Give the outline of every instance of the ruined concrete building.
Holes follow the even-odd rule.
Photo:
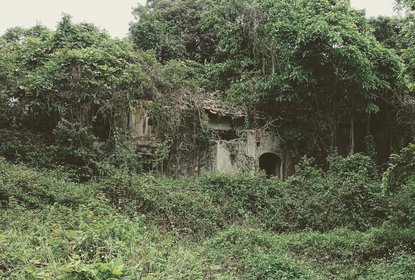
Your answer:
[[[204,112],[207,116],[207,125],[210,130],[215,132],[216,138],[210,140],[208,149],[204,151],[193,151],[196,153],[204,153],[203,157],[203,162],[199,166],[195,168],[194,173],[200,174],[206,172],[227,172],[231,173],[246,172],[252,172],[262,170],[269,176],[274,176],[282,178],[286,177],[286,173],[285,154],[281,146],[281,139],[269,131],[262,129],[246,129],[246,113],[241,110],[236,109],[211,100],[205,100],[203,107]],[[141,156],[151,156],[157,143],[157,135],[153,132],[152,122],[145,109],[137,109],[135,110],[130,110],[127,121],[133,142],[136,145],[137,151]],[[182,172],[184,176],[194,175],[187,172]]]
[[[233,110],[217,103],[210,101],[206,101],[204,108],[209,118],[208,124],[210,128],[216,131],[219,138],[211,141],[211,149],[212,171],[236,173],[243,171],[253,171],[264,170],[268,176],[276,176],[282,178],[284,173],[284,167],[283,154],[280,141],[278,137],[268,131],[261,129],[245,129],[245,122],[246,114],[239,110]]]

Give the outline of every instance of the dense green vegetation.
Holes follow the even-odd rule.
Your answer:
[[[413,279],[415,269],[414,254],[415,246],[414,157],[408,158],[415,150],[413,144],[396,156],[382,182],[369,158],[358,155],[345,158],[333,157],[328,172],[323,172],[311,164],[309,160],[304,160],[295,176],[284,182],[259,175],[237,175],[215,174],[207,175],[195,182],[186,179],[175,180],[153,175],[131,175],[121,171],[93,182],[79,184],[71,182],[59,171],[47,174],[0,160],[0,197],[2,202],[0,241],[0,270],[5,279],[266,279]]]
[[[412,44],[409,39],[413,28],[409,19],[400,31],[393,20],[382,26],[380,21],[369,22],[362,13],[351,9],[348,1],[257,1],[253,0],[231,1],[184,1],[151,1],[151,5],[136,9],[138,21],[130,26],[132,40],[140,50],[155,50],[157,59],[164,64],[180,59],[192,73],[191,78],[208,91],[214,91],[222,98],[248,107],[248,111],[265,113],[272,125],[287,142],[287,148],[297,150],[296,157],[307,154],[322,160],[336,148],[343,154],[366,151],[364,138],[371,139],[380,125],[402,140],[412,136],[406,128],[409,123],[408,108],[400,110],[412,102],[413,95],[403,94],[413,75],[409,73]],[[346,123],[350,129],[349,141],[341,146],[341,126]],[[395,149],[400,145],[393,138],[389,147],[380,146],[378,150]],[[363,136],[359,136],[358,125],[366,128]],[[386,160],[387,156],[377,155],[380,162]],[[392,118],[399,112],[403,114],[399,120]],[[386,31],[395,35],[395,40],[386,35]],[[403,64],[407,54],[409,59]],[[394,44],[388,43],[392,39]],[[375,29],[382,27],[381,31]]]
[[[415,66],[414,15],[409,13],[400,18],[365,18],[363,13],[352,9],[348,1],[336,0],[310,1],[266,0],[153,0],[133,10],[137,18],[130,26],[130,37],[116,40],[92,24],[73,24],[69,15],[64,15],[54,31],[41,26],[26,29],[13,27],[0,37],[0,279],[362,279],[415,279]],[[182,161],[192,161],[191,155],[219,136],[206,127],[200,101],[211,97],[247,111],[244,128],[262,128],[278,135],[297,166],[287,179],[268,178],[263,174],[204,174],[195,180],[178,177],[174,171]],[[125,118],[126,111],[147,105],[158,139],[151,158],[140,157],[131,141]],[[412,0],[398,0],[401,10],[414,10]]]

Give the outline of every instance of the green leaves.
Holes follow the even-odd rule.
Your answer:
[[[77,121],[81,120],[82,108],[90,106],[89,110],[93,115],[99,110],[105,115],[111,115],[116,107],[125,107],[130,105],[140,98],[149,98],[157,92],[156,84],[161,71],[156,61],[151,54],[136,52],[130,42],[112,39],[104,32],[89,24],[73,24],[68,16],[64,16],[58,26],[57,31],[53,33],[40,28],[20,31],[24,33],[24,39],[15,40],[9,39],[0,50],[8,60],[0,60],[1,74],[0,78],[4,79],[5,92],[9,96],[18,98],[18,103],[29,108],[33,117],[34,111],[39,116],[57,116],[51,119],[64,118]],[[48,125],[55,126],[56,122]]]

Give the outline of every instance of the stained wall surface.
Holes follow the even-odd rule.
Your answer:
[[[259,160],[260,156],[266,153],[272,153],[278,156],[281,160],[281,165],[279,174],[283,174],[283,168],[284,164],[280,145],[280,141],[278,137],[270,133],[257,130],[246,130],[246,137],[241,137],[241,139],[232,140],[228,141],[224,140],[218,140],[214,141],[212,152],[212,158],[214,170],[213,171],[236,173],[244,171],[259,171]]]

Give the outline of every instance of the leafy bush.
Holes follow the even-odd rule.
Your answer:
[[[369,228],[379,221],[373,218],[374,212],[346,208],[348,199],[356,200],[364,206],[364,202],[353,197],[337,195],[349,189],[354,192],[353,182],[366,198],[378,197],[378,189],[371,193],[369,186],[376,186],[376,179],[367,179],[366,158],[358,156],[352,158],[338,158],[335,164],[356,166],[356,173],[333,168],[325,172],[313,166],[310,160],[303,161],[294,177],[284,182],[259,175],[239,175],[209,174],[196,183],[189,180],[175,180],[153,175],[136,175],[126,168],[93,183],[76,184],[68,181],[64,173],[57,171],[47,174],[0,160],[0,195],[3,206],[0,212],[0,278],[13,279],[126,279],[147,278],[156,279],[410,279],[413,271],[412,259],[415,249],[415,232],[413,227],[402,228],[390,222],[379,228],[372,227],[365,231],[356,231],[364,220]],[[349,221],[347,210],[356,215],[356,224]],[[346,216],[345,223],[338,218],[342,215]],[[321,231],[308,231],[302,229],[317,229]]]
[[[0,133],[2,137],[0,137],[0,155],[11,162],[18,163],[23,163],[38,168],[49,168],[54,167],[53,163],[54,155],[52,149],[45,144],[46,140],[40,135],[33,134],[29,132],[22,132],[2,129]]]
[[[389,219],[391,223],[404,227],[413,227],[415,224],[415,151],[415,144],[412,144],[402,150],[399,154],[391,156],[390,165],[384,176],[383,181],[389,203]]]
[[[353,174],[358,176],[369,181],[378,179],[378,174],[377,167],[373,159],[368,156],[357,153],[346,157],[343,157],[336,154],[333,154],[328,157],[329,167],[328,174],[331,175],[343,177],[347,177]]]
[[[227,221],[232,222],[245,215],[254,214],[259,212],[268,206],[267,203],[272,192],[275,187],[272,185],[271,180],[267,180],[264,174],[258,174],[254,175],[248,174],[209,174],[204,176],[199,180],[198,185],[201,190],[209,194],[215,204],[219,206]],[[272,182],[279,185],[279,181],[272,181]]]
[[[81,206],[77,210],[58,205],[48,206],[42,209],[26,210],[13,203],[9,209],[1,214],[0,249],[0,275],[8,279],[121,279],[135,279],[147,274],[163,269],[163,260],[165,256],[161,253],[163,246],[171,247],[171,241],[165,237],[162,241],[158,240],[159,233],[140,217],[129,218],[118,214],[103,201],[96,200]]]
[[[231,227],[231,228],[219,234],[206,242],[205,246],[206,254],[212,257],[216,265],[217,269],[232,274],[238,279],[322,279],[318,274],[314,272],[304,263],[293,258],[293,256],[282,248],[278,246],[277,239],[272,235],[264,233],[259,230],[249,229],[238,227]]]
[[[386,205],[382,188],[378,177],[377,168],[372,159],[367,156],[356,154],[345,158],[338,156],[329,157],[330,164],[326,179],[329,195],[324,204],[330,211],[327,216],[329,225],[331,224],[335,227],[347,227],[353,229],[364,230],[374,226],[380,226],[385,216],[385,211]]]
[[[328,171],[324,172],[315,166],[312,159],[305,158],[297,167],[296,174],[291,178],[283,182],[277,179],[268,179],[263,175],[239,174],[212,174],[202,177],[198,183],[201,189],[209,194],[214,204],[219,206],[227,224],[249,217],[255,220],[256,225],[270,229],[277,232],[296,231],[307,229],[322,230],[329,230],[339,227],[362,230],[381,224],[385,218],[386,204],[380,183],[377,179],[377,173],[376,166],[369,157],[357,154],[345,158],[338,156],[332,156],[329,160],[330,165]]]
[[[388,169],[384,175],[384,184],[389,192],[395,192],[399,187],[405,181],[409,178],[415,176],[415,144],[410,144],[410,145],[402,149],[399,154],[395,154],[391,155]]]
[[[312,160],[305,158],[297,167],[296,173],[293,177],[282,183],[278,182],[271,183],[270,192],[267,203],[261,216],[266,226],[275,231],[299,230],[308,229],[327,231],[339,227],[344,227],[352,229],[364,230],[381,224],[385,216],[385,202],[382,188],[376,177],[376,167],[368,157],[358,154],[344,158],[339,156],[334,156],[329,159],[329,169],[325,172],[315,167]]]
[[[370,280],[377,280],[381,279],[390,280],[401,280],[414,279],[415,271],[415,256],[407,254],[399,254],[390,260],[382,260],[376,263],[369,268],[369,271],[367,276],[362,279]]]
[[[277,232],[302,230],[308,228],[317,229],[321,229],[326,226],[330,226],[325,223],[325,217],[327,209],[326,201],[327,189],[322,171],[313,166],[313,160],[305,158],[297,167],[297,174],[282,184],[273,184],[273,196],[270,197],[269,205],[261,216],[263,220],[269,228]]]
[[[388,200],[390,205],[389,212],[389,218],[392,223],[401,227],[406,227],[410,228],[415,226],[415,175],[406,180],[400,185],[399,190],[394,193],[389,194]]]
[[[108,197],[114,205],[122,209],[128,213],[135,213],[137,212],[145,214],[152,219],[158,224],[167,230],[177,230],[182,233],[194,233],[209,234],[217,229],[221,219],[221,214],[218,208],[212,204],[211,198],[207,194],[200,191],[195,184],[187,180],[176,180],[150,175],[134,175],[123,172],[119,172],[104,180],[100,181],[101,189]]]
[[[70,170],[72,170],[81,181],[86,181],[99,174],[98,167],[98,163],[103,157],[102,152],[99,148],[97,139],[92,132],[91,128],[83,126],[79,123],[71,123],[68,121],[63,119],[58,123],[57,127],[52,131],[55,138],[55,142],[53,146],[56,164],[64,166]]]
[[[78,123],[71,123],[65,120],[61,120],[53,131],[54,140],[52,137],[40,134],[35,134],[28,132],[22,133],[14,131],[4,130],[4,138],[0,139],[0,155],[4,157],[8,160],[15,163],[23,163],[36,168],[54,169],[59,168],[64,169],[69,174],[73,180],[80,181],[87,181],[99,174],[98,163],[104,158],[103,152],[90,128],[83,126]]]
[[[361,232],[344,229],[339,229],[325,233],[313,232],[304,232],[293,234],[281,241],[281,246],[285,247],[290,251],[299,256],[306,256],[307,258],[323,265],[331,261],[349,265],[355,263],[364,264],[373,259],[386,258],[390,257],[396,252],[413,252],[415,243],[414,230],[402,230],[398,228],[374,228],[366,232]]]
[[[97,188],[92,185],[80,184],[73,183],[66,179],[64,174],[57,171],[52,176],[48,176],[44,173],[33,170],[23,166],[15,165],[11,164],[0,158],[0,201],[3,206],[7,206],[8,201],[12,198],[20,204],[30,208],[37,208],[56,203],[67,206],[76,207],[87,202],[98,194]]]

